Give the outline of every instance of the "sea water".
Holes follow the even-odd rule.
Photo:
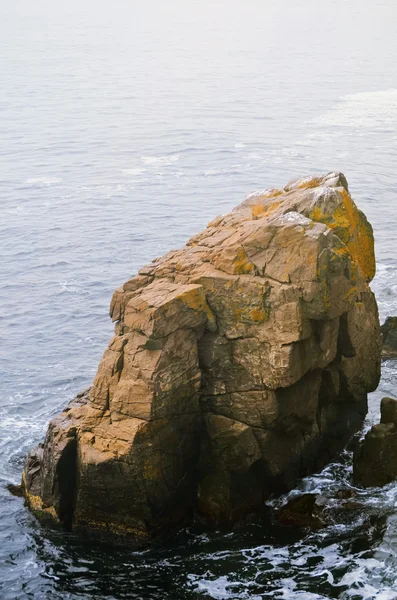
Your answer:
[[[48,422],[77,392],[89,386],[113,330],[107,313],[112,291],[152,259],[183,244],[217,215],[228,212],[254,189],[282,186],[293,177],[339,169],[346,174],[353,197],[374,226],[378,272],[372,286],[378,297],[381,318],[397,313],[396,176],[397,136],[396,3],[392,0],[245,0],[145,0],[67,0],[0,0],[0,508],[0,599],[25,599],[246,599],[397,599],[397,485],[355,492],[363,510],[341,515],[332,526],[312,534],[276,533],[257,523],[208,534],[191,527],[150,551],[137,553],[89,544],[68,534],[46,530],[4,486],[19,482],[26,451],[43,438]],[[351,453],[349,448],[322,472],[300,482],[299,490],[320,492],[332,499],[338,489],[351,487]],[[379,398],[397,395],[397,363],[385,362],[380,387],[371,397],[366,427],[379,419]]]

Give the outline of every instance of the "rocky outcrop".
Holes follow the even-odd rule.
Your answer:
[[[328,504],[328,499],[318,494],[306,493],[292,498],[283,506],[277,511],[276,516],[277,521],[284,527],[317,529],[321,529],[331,523],[327,516]]]
[[[397,358],[397,317],[393,316],[389,316],[381,327],[381,331],[383,343],[382,350],[382,356],[384,359]]]
[[[183,250],[172,251],[142,269],[113,294],[110,313],[116,323],[114,336],[106,350],[91,389],[77,397],[62,414],[51,421],[44,444],[28,455],[23,478],[27,500],[32,508],[75,530],[127,536],[139,545],[197,511],[211,522],[230,522],[259,507],[270,493],[290,489],[299,477],[324,465],[360,426],[367,409],[367,393],[377,387],[380,371],[380,336],[376,301],[368,285],[375,273],[372,227],[352,200],[343,174],[331,173],[323,177],[311,177],[291,183],[283,189],[253,193],[231,213],[213,220],[204,231],[191,239]]]
[[[358,445],[354,454],[353,476],[356,484],[366,487],[382,486],[391,482],[397,479],[397,400],[387,397],[382,399],[381,404],[381,422],[375,425],[369,430],[364,439]]]

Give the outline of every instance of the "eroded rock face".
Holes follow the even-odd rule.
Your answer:
[[[285,189],[253,193],[230,214],[217,218],[181,250],[172,251],[143,269],[114,293],[110,309],[116,332],[105,353],[91,389],[81,395],[50,423],[45,443],[28,456],[23,477],[27,499],[32,508],[50,515],[70,529],[128,535],[139,545],[196,511],[212,521],[233,521],[246,512],[259,508],[270,492],[289,490],[299,477],[324,465],[360,426],[367,409],[367,393],[377,387],[380,373],[380,334],[376,302],[368,285],[375,272],[372,227],[350,197],[345,177],[337,172],[321,177],[310,177],[287,185]]]

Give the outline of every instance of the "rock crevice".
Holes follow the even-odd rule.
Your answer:
[[[110,310],[116,332],[103,357],[91,389],[77,397],[49,427],[44,445],[28,454],[23,477],[26,499],[32,508],[72,529],[128,537],[140,545],[197,511],[211,521],[232,521],[259,507],[270,493],[290,489],[299,477],[324,465],[360,426],[366,411],[367,393],[376,388],[380,373],[380,334],[376,301],[368,284],[376,272],[372,228],[349,194],[346,178],[338,172],[299,180],[282,189],[253,193],[230,214],[215,219],[181,250],[172,251],[142,269],[113,294]]]

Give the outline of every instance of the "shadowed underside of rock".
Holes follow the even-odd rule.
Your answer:
[[[253,193],[231,213],[217,218],[181,250],[172,251],[143,269],[114,293],[110,314],[116,323],[114,336],[106,350],[91,389],[74,400],[61,415],[51,421],[44,444],[32,451],[27,458],[23,478],[27,500],[34,511],[46,514],[70,529],[119,534],[142,544],[196,511],[213,522],[230,522],[259,507],[270,493],[290,489],[299,477],[324,465],[360,426],[367,409],[367,393],[377,387],[380,371],[380,335],[376,302],[368,284],[375,272],[372,228],[352,200],[343,174],[334,173],[293,182],[283,189]]]

